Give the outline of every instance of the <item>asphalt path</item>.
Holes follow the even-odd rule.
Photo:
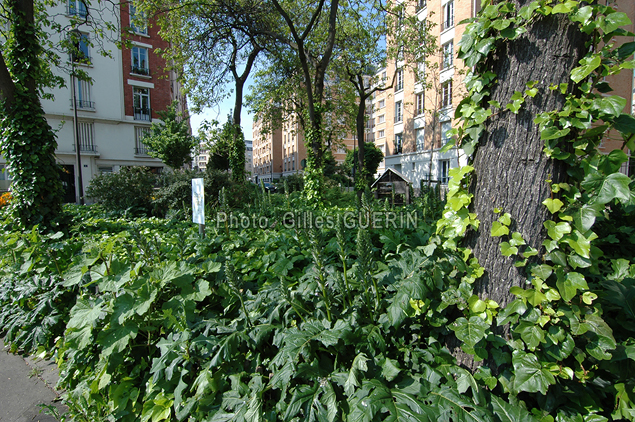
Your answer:
[[[31,358],[27,358],[9,353],[2,339],[0,339],[0,422],[56,422],[57,418],[45,413],[39,405],[44,404],[49,405],[53,403],[61,413],[65,410],[59,401],[59,393],[54,388],[58,377],[56,365],[49,361]]]

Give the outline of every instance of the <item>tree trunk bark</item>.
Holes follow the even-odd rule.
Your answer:
[[[515,40],[504,43],[489,56],[487,68],[496,74],[498,82],[491,91],[491,99],[502,104],[499,112],[488,120],[472,162],[474,169],[470,190],[474,195],[472,206],[480,223],[479,230],[468,232],[464,244],[472,249],[481,266],[485,267],[485,273],[476,283],[475,289],[480,297],[493,299],[503,307],[515,298],[509,291],[512,286],[525,286],[526,274],[524,269],[515,267],[514,262],[520,257],[504,257],[500,251],[500,243],[506,239],[490,236],[492,224],[500,214],[494,214],[493,209],[497,208],[512,215],[510,234],[518,231],[529,245],[543,252],[542,243],[547,235],[542,223],[550,217],[542,202],[551,195],[547,181],[560,182],[567,179],[566,168],[563,162],[547,158],[543,152],[544,143],[540,138],[539,126],[532,121],[541,112],[562,109],[566,97],[557,90],[551,91],[548,86],[569,83],[569,93],[575,88],[569,74],[584,55],[586,37],[564,13],[539,18],[528,28],[528,32]],[[523,92],[527,89],[526,82],[538,81],[538,93],[534,98],[528,97],[517,115],[504,108],[515,91]],[[456,339],[449,339],[448,344],[460,363],[472,369],[476,366],[471,356],[462,352]],[[530,2],[528,0],[516,0],[517,9]],[[500,334],[508,335],[506,328],[499,327]]]
[[[573,89],[570,73],[584,55],[586,35],[580,32],[575,23],[570,22],[567,15],[560,14],[541,18],[519,39],[504,44],[490,57],[491,69],[497,76],[499,83],[492,89],[491,98],[503,105],[497,117],[493,117],[486,122],[485,134],[480,141],[473,160],[474,174],[470,189],[474,196],[473,209],[480,221],[479,229],[468,234],[466,242],[486,271],[476,286],[480,294],[496,301],[503,306],[515,298],[508,291],[513,286],[523,286],[526,279],[525,269],[514,267],[514,257],[503,257],[500,252],[501,238],[490,236],[492,223],[499,217],[492,212],[495,206],[511,214],[513,222],[509,232],[519,232],[530,246],[540,250],[547,234],[542,223],[550,216],[542,202],[551,195],[547,180],[558,182],[566,180],[566,168],[561,161],[548,159],[543,152],[544,143],[540,138],[539,126],[532,121],[541,112],[561,109],[566,98],[558,90],[550,91],[548,86],[566,83]],[[538,94],[533,98],[528,97],[517,115],[504,108],[515,91],[525,92],[528,81],[538,81]],[[516,1],[519,8],[529,1]]]

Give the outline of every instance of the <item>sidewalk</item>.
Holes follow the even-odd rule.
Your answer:
[[[58,396],[53,388],[56,384],[58,375],[56,366],[51,362],[26,358],[9,353],[2,339],[0,339],[0,422],[56,422],[57,420],[52,416],[40,411],[39,404],[54,404],[62,414],[63,406],[58,402],[53,402]]]

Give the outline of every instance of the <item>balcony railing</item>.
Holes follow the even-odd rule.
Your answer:
[[[75,106],[77,109],[94,110],[95,108],[95,102],[93,101],[79,100],[75,100]],[[71,98],[71,108],[73,105],[73,101]]]
[[[133,66],[131,71],[132,71],[133,74],[143,75],[148,76],[149,74],[149,69],[144,67]]]
[[[452,16],[452,18],[442,21],[441,26],[441,32],[442,32],[450,28],[454,27],[454,19]]]
[[[85,5],[81,4],[78,8],[76,5],[68,5],[67,8],[67,15],[70,16],[77,16],[82,18],[86,18],[88,15],[88,11]]]
[[[134,120],[147,121],[151,121],[151,109],[149,108],[134,107]]]
[[[74,53],[72,54],[71,55],[71,61],[74,63],[83,64],[88,65],[92,63],[92,60],[90,56],[86,54],[82,53]]]
[[[98,152],[97,147],[92,141],[81,141],[80,139],[80,152],[89,152],[96,153]],[[76,151],[76,147],[74,143],[72,151]]]
[[[135,148],[135,154],[138,155],[149,155],[148,153],[152,150],[147,146],[141,142],[137,141]]]

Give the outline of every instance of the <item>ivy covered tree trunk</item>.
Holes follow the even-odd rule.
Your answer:
[[[44,76],[40,62],[42,49],[38,37],[39,32],[35,25],[33,1],[10,0],[4,4],[10,20],[10,36],[0,52],[0,142],[1,151],[8,163],[8,169],[13,178],[12,189],[13,200],[11,204],[14,216],[23,227],[30,227],[37,224],[49,225],[62,211],[62,197],[63,191],[60,179],[59,168],[55,160],[55,149],[57,145],[54,134],[45,117],[39,98],[39,90]]]
[[[549,218],[548,209],[541,203],[551,195],[548,179],[558,183],[567,179],[567,170],[561,161],[551,159],[546,156],[538,125],[533,121],[540,112],[562,109],[566,97],[558,90],[549,87],[568,83],[567,93],[575,87],[569,75],[584,55],[586,38],[576,23],[571,22],[567,14],[544,16],[535,16],[526,33],[513,40],[502,43],[490,52],[486,68],[495,74],[498,82],[494,84],[490,99],[501,103],[501,109],[485,122],[485,128],[473,157],[474,172],[469,190],[473,195],[473,210],[481,224],[478,230],[468,232],[466,243],[485,270],[485,274],[477,282],[477,290],[482,296],[496,301],[502,306],[515,298],[508,292],[512,286],[525,286],[525,269],[514,266],[518,257],[504,257],[501,252],[501,242],[509,240],[507,236],[491,237],[492,224],[505,212],[511,215],[510,235],[517,231],[530,247],[540,250],[547,234],[542,224]],[[525,93],[533,80],[537,82],[535,96],[527,95],[517,114],[506,108],[515,92]],[[527,0],[514,1],[518,10],[531,2]],[[494,208],[500,208],[501,214],[494,214]]]

